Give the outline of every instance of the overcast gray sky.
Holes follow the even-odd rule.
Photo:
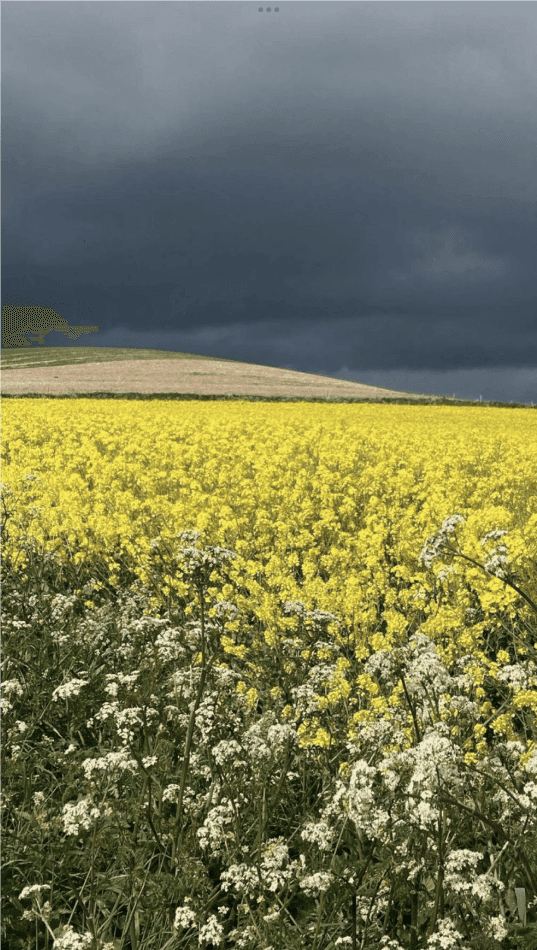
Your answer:
[[[246,0],[223,2],[3,2],[1,6],[2,98],[2,302],[52,307],[71,324],[99,325],[100,330],[73,341],[54,331],[45,336],[46,345],[134,346],[178,350],[312,372],[407,391],[537,403],[537,4],[530,2],[279,2],[275,7]]]

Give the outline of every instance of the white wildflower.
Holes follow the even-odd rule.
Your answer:
[[[83,936],[78,935],[70,926],[63,934],[61,937],[55,937],[53,946],[54,950],[86,950],[92,945],[92,935],[88,932]]]
[[[210,915],[206,924],[200,927],[198,942],[200,946],[207,943],[220,943],[223,935],[223,927],[215,915]]]
[[[98,807],[94,807],[90,808],[91,799],[85,798],[74,804],[66,804],[63,808],[62,815],[64,831],[69,835],[78,835],[81,829],[89,830],[96,819],[100,817],[101,813]]]
[[[31,896],[35,895],[40,896],[42,890],[51,890],[51,886],[47,884],[35,885],[27,886],[20,892],[18,896],[20,901]]]
[[[174,929],[183,928],[189,928],[196,919],[196,914],[190,907],[183,906],[176,909],[173,927]]]
[[[63,684],[55,689],[52,694],[52,701],[56,702],[60,699],[67,699],[78,696],[82,687],[88,684],[90,680],[83,680],[78,678],[74,678],[68,682]]]
[[[300,888],[309,896],[319,896],[319,893],[325,892],[330,886],[334,878],[331,873],[319,872],[301,879],[300,882]]]

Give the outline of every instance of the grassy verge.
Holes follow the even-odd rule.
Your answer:
[[[306,948],[386,948],[459,947],[487,950],[535,947],[537,937],[534,880],[537,833],[536,821],[498,821],[499,809],[488,810],[495,783],[466,774],[467,790],[476,808],[445,808],[447,848],[480,854],[477,891],[449,886],[432,861],[412,882],[401,861],[407,849],[423,860],[432,846],[422,828],[401,826],[392,795],[388,837],[357,829],[343,812],[327,823],[322,809],[335,801],[340,766],[350,758],[340,742],[345,733],[345,716],[330,720],[333,741],[328,748],[297,749],[290,736],[305,714],[295,696],[306,691],[309,669],[289,643],[287,678],[271,649],[260,646],[263,623],[246,616],[240,642],[250,650],[222,651],[223,617],[234,616],[233,605],[208,589],[209,573],[216,568],[226,584],[226,558],[215,548],[190,560],[186,572],[192,595],[163,598],[161,610],[146,610],[150,595],[164,588],[156,557],[151,588],[142,588],[117,551],[118,584],[108,585],[106,562],[43,556],[29,544],[29,561],[22,576],[12,563],[2,563],[3,689],[2,794],[3,802],[2,945],[7,950],[57,947],[66,950],[193,950],[198,947]],[[327,615],[309,623],[297,605],[281,606],[301,617],[295,639],[307,648],[330,641]],[[525,924],[520,923],[512,886],[518,879],[530,900]],[[484,932],[486,923],[502,910],[509,930],[501,940]],[[349,761],[373,761],[379,741],[365,742]],[[537,631],[520,625],[513,633],[525,644],[535,640]],[[519,718],[519,738],[527,744],[531,717]],[[508,784],[517,784],[507,750],[503,751]],[[446,919],[443,943],[427,942]],[[239,679],[251,688],[240,694],[232,688]],[[256,660],[255,672],[243,659],[249,655]]]

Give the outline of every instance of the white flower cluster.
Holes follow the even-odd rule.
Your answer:
[[[78,678],[74,678],[68,682],[61,685],[54,690],[52,696],[52,701],[55,702],[61,699],[67,699],[78,696],[82,687],[88,684],[89,681]]]
[[[91,799],[85,798],[74,804],[66,804],[62,811],[63,827],[66,834],[76,836],[80,835],[80,829],[89,830],[93,824],[101,815],[101,811],[96,807],[92,805]]]
[[[460,515],[456,514],[445,519],[442,524],[440,531],[435,535],[427,539],[418,560],[423,561],[427,569],[430,569],[433,561],[444,548],[448,540],[448,536],[454,532],[456,524],[460,522],[464,523],[465,519]]]

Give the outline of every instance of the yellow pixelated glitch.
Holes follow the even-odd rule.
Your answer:
[[[57,313],[54,309],[37,306],[7,306],[2,306],[2,347],[30,347],[33,341],[44,346],[44,336],[53,330],[66,334],[69,338],[74,340],[83,334],[99,330],[99,326],[69,326],[66,320]]]

